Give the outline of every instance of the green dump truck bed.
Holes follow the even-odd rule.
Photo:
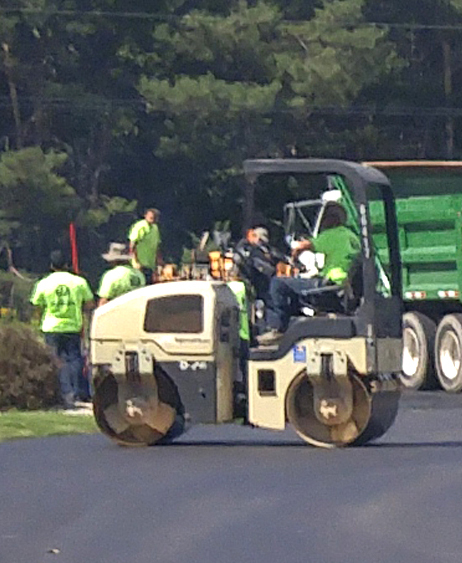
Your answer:
[[[406,300],[426,300],[459,299],[462,285],[462,193],[449,195],[411,196],[407,198],[398,198],[396,202],[402,263],[403,267],[403,294]],[[384,213],[379,203],[371,202],[370,209],[375,241],[382,261],[387,262],[386,250]]]
[[[390,179],[395,195],[402,264],[403,292],[406,312],[403,317],[403,358],[402,381],[405,386],[414,389],[433,388],[436,384],[449,392],[462,392],[462,170],[462,162],[409,161],[405,162],[382,162],[366,163],[382,170]],[[370,209],[376,247],[382,263],[386,269],[385,230],[383,211],[379,203],[371,201]]]

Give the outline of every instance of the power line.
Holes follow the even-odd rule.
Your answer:
[[[336,105],[326,106],[305,105],[302,110],[308,115],[365,116],[416,117],[462,117],[462,107],[446,107],[442,106],[428,107],[414,107],[410,106],[377,108],[368,106],[361,106],[345,107]],[[41,101],[43,106],[67,111],[78,110],[88,110],[92,111],[103,110],[108,110],[116,108],[123,108],[146,109],[150,102],[140,98],[106,98],[99,101],[93,100],[89,101],[56,97]],[[218,108],[207,113],[223,114],[223,112],[249,115],[253,114],[264,115],[291,114],[299,114],[298,109],[291,108],[262,110],[244,109],[234,109]],[[0,108],[10,108],[12,104],[8,96],[0,96]],[[19,98],[20,104],[32,104],[35,98],[28,96]],[[152,114],[164,114],[171,115],[180,113],[168,110],[152,110]],[[181,113],[186,114],[197,114],[197,109],[185,109]]]
[[[60,16],[80,16],[103,17],[128,18],[139,19],[167,20],[171,19],[175,20],[183,18],[177,15],[163,14],[155,14],[148,12],[126,12],[104,11],[65,10],[42,10],[30,8],[6,8],[4,9],[0,9],[0,14],[23,14],[27,15]]]
[[[170,20],[175,21],[184,20],[184,16],[173,14],[163,14],[147,12],[107,11],[102,11],[94,10],[90,11],[80,10],[43,10],[31,8],[1,8],[0,14],[16,14],[71,17],[76,16],[115,18],[128,19],[145,19],[162,21],[166,21]],[[375,21],[353,22],[339,20],[337,23],[348,27],[380,27],[394,29],[419,30],[435,30],[462,31],[462,23],[458,24],[429,24],[410,22],[397,22]],[[290,24],[301,24],[310,22],[307,20],[282,20],[281,23]]]

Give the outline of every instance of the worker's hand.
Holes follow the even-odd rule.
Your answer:
[[[139,270],[141,270],[141,265],[138,260],[137,260],[135,256],[132,261],[132,263],[133,267]]]
[[[307,240],[304,240],[300,241],[296,241],[292,243],[292,251],[291,253],[292,257],[296,257],[299,254],[305,250],[309,250],[312,246],[312,245],[311,241]]]

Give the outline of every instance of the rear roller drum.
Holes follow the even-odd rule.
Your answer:
[[[306,373],[302,372],[293,382],[287,393],[286,406],[287,418],[299,436],[311,445],[330,448],[352,445],[362,445],[383,435],[392,425],[396,416],[400,394],[397,385],[395,390],[371,392],[368,385],[355,375],[350,376],[352,399],[352,409],[347,419],[338,424],[331,424],[329,420],[329,400],[320,406],[325,410],[320,414],[326,417],[326,421],[322,423],[322,416],[315,412],[316,405],[314,389]]]
[[[170,442],[184,432],[184,418],[176,389],[166,377],[156,377],[157,393],[155,393],[156,386],[147,388],[138,388],[129,384],[120,386],[113,375],[109,374],[102,379],[96,380],[93,401],[95,421],[102,432],[121,445],[130,446],[147,446],[157,444],[164,444]]]

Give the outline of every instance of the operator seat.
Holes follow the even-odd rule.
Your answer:
[[[359,306],[364,289],[363,286],[362,257],[358,256],[353,262],[348,273],[348,276],[344,283],[340,285],[327,281],[322,282],[318,287],[304,291],[300,299],[299,307],[300,313],[304,307],[312,308],[315,314],[330,313],[342,313],[350,316]]]

